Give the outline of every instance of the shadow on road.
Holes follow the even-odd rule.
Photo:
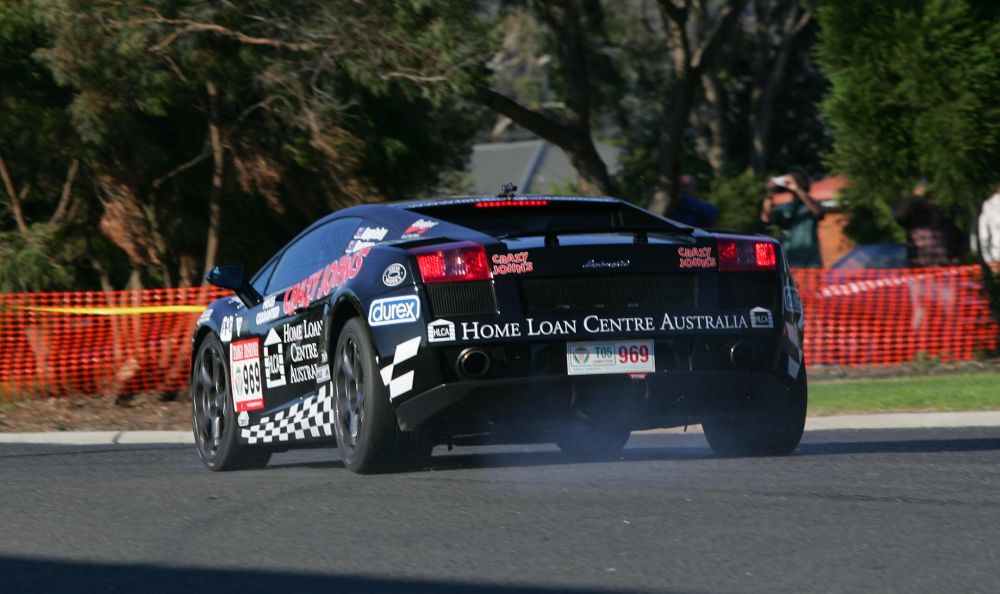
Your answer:
[[[576,594],[605,594],[611,590],[523,586],[508,584],[501,585],[470,582],[450,582],[431,580],[388,579],[351,575],[304,574],[287,571],[262,571],[235,569],[208,569],[165,567],[150,565],[119,565],[74,561],[48,560],[0,556],[0,592],[141,592],[145,594],[165,592],[205,591],[250,593],[261,592],[388,593],[432,592],[448,594],[470,593],[495,594],[551,594],[557,592]]]
[[[796,454],[809,456],[824,455],[903,453],[927,453],[972,452],[1000,450],[1000,438],[966,438],[962,439],[902,440],[813,443],[802,444]]]

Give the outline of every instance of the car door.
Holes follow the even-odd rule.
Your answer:
[[[323,285],[324,270],[343,255],[361,219],[348,217],[325,222],[303,234],[285,248],[278,259],[266,284],[265,297],[255,321],[259,323],[255,331],[260,336],[264,361],[263,380],[266,408],[270,409],[315,391],[316,368],[326,366],[326,348],[322,343],[326,292]]]

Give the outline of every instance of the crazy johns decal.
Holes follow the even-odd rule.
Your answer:
[[[716,259],[712,254],[712,247],[707,246],[705,247],[679,247],[678,250],[680,268],[714,268],[718,265]]]
[[[285,315],[293,315],[298,309],[306,307],[316,300],[327,295],[347,281],[356,277],[362,268],[365,258],[370,250],[366,248],[354,254],[346,254],[298,283],[286,289],[282,306]]]
[[[529,259],[529,252],[523,251],[521,252],[502,254],[495,254],[491,256],[492,268],[491,273],[495,276],[501,276],[511,274],[518,274],[529,273],[533,271],[533,264]]]

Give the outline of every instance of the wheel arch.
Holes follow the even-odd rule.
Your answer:
[[[342,329],[351,318],[358,317],[365,320],[361,306],[355,295],[344,295],[334,304],[329,313],[327,326],[328,330],[327,341],[328,356],[333,360],[333,354],[332,350],[335,346]],[[373,347],[377,349],[372,341]]]
[[[204,341],[209,335],[213,333],[213,329],[210,325],[206,324],[198,328],[193,339],[192,349],[190,359],[189,372],[193,370],[198,351]]]

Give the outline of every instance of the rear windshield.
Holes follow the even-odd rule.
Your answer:
[[[479,208],[473,203],[438,205],[414,208],[410,210],[495,236],[510,234],[541,234],[587,230],[612,230],[616,228],[634,228],[671,230],[675,228],[663,220],[641,210],[623,203],[609,202],[553,202],[543,206],[507,206],[487,208]]]

